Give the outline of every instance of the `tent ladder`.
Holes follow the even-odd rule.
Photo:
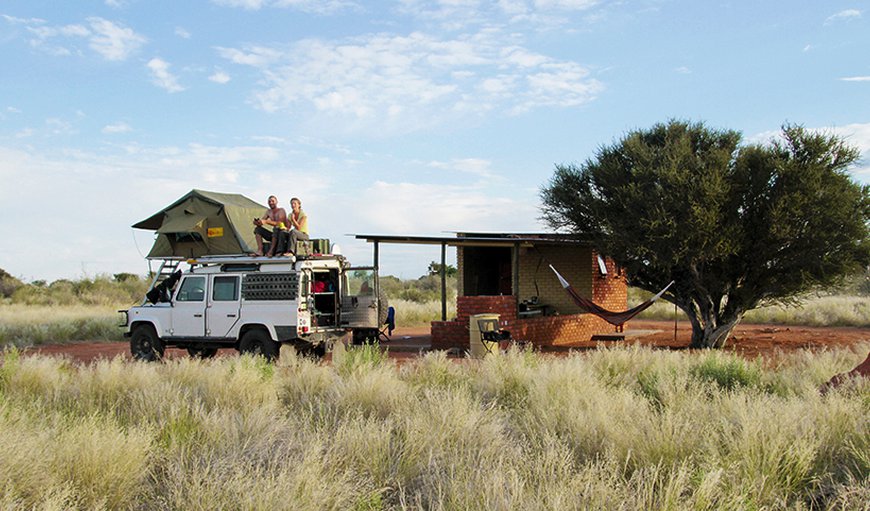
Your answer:
[[[175,259],[164,259],[161,264],[157,272],[154,273],[153,277],[148,289],[149,291],[173,274],[182,261]],[[147,302],[147,298],[144,299],[143,305]]]

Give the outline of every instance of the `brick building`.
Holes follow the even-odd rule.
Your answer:
[[[442,274],[442,321],[431,322],[432,348],[469,347],[469,317],[476,314],[499,313],[502,328],[511,331],[513,339],[526,340],[540,346],[565,345],[615,334],[615,328],[600,318],[580,309],[562,287],[548,265],[553,265],[579,294],[610,310],[623,310],[627,308],[626,281],[624,273],[608,258],[599,256],[591,244],[575,237],[553,234],[459,233],[454,237],[432,237],[360,235],[356,237],[373,243],[377,267],[380,243],[423,244],[441,245],[443,268],[447,246],[457,249],[458,283],[457,309],[451,319],[447,319],[445,287]]]

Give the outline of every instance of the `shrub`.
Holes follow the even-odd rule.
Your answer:
[[[11,297],[15,291],[23,285],[24,285],[21,281],[8,273],[4,270],[0,268],[0,296],[7,298]]]
[[[690,374],[694,377],[705,382],[714,383],[722,390],[733,390],[740,387],[754,388],[759,386],[761,379],[761,371],[757,363],[750,362],[732,355],[711,354],[704,357],[701,362],[690,369]]]

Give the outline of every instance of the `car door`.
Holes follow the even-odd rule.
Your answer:
[[[211,291],[206,310],[206,336],[217,338],[226,338],[235,324],[239,320],[240,304],[240,275],[215,275],[212,279]]]
[[[378,328],[378,303],[375,291],[375,270],[371,267],[355,267],[346,271],[342,284],[341,307],[340,316],[342,325],[353,328]]]
[[[197,275],[190,275],[183,278],[173,299],[172,316],[172,337],[203,337],[205,333],[205,315],[207,280],[205,276]]]

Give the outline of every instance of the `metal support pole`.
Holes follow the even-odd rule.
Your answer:
[[[512,292],[515,298],[516,311],[519,311],[520,298],[519,285],[519,243],[514,243],[512,250]]]
[[[445,322],[447,317],[446,296],[446,243],[441,242],[441,269],[440,273],[441,281],[441,320]]]
[[[373,249],[374,253],[373,254],[374,280],[374,288],[375,296],[379,303],[380,299],[379,284],[379,243],[376,239],[374,242]]]

